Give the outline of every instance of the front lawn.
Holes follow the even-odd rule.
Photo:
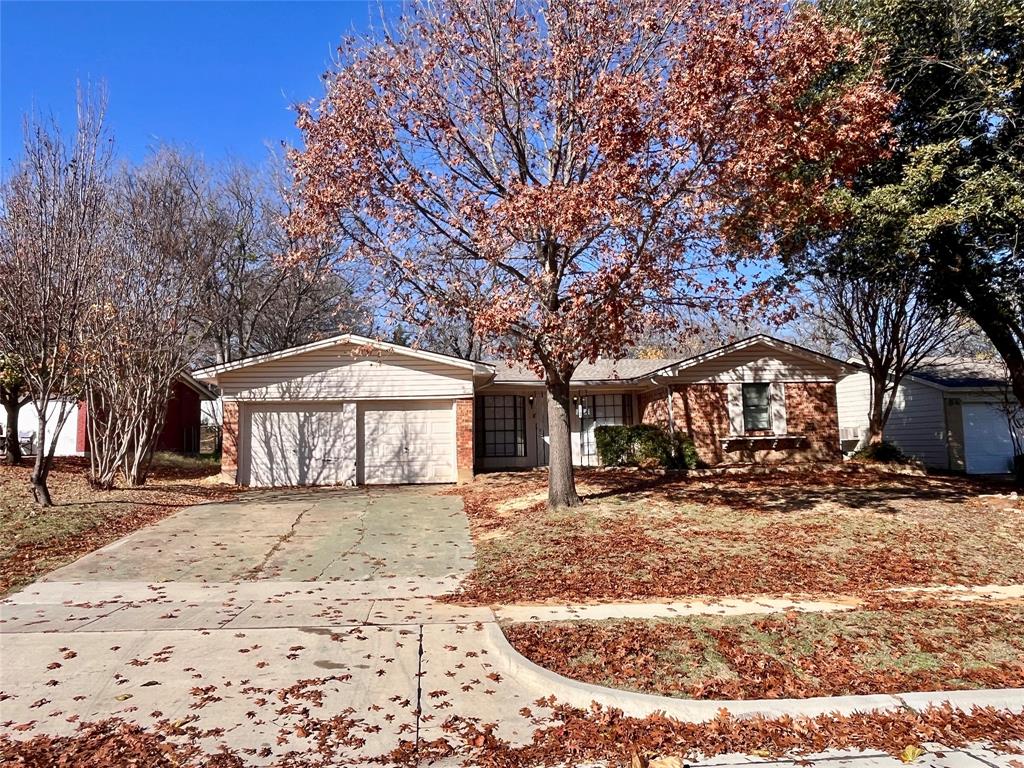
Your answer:
[[[87,461],[80,458],[57,458],[49,483],[55,506],[47,509],[38,508],[32,502],[29,481],[31,467],[29,463],[19,467],[0,466],[0,596],[24,585],[52,570],[186,506],[222,497],[232,492],[232,488],[211,482],[219,470],[219,463],[208,459],[192,459],[168,454],[157,456],[150,481],[142,488],[118,488],[106,492],[92,489],[86,479]]]
[[[1024,581],[1024,502],[986,495],[1009,489],[964,478],[891,475],[868,470],[810,469],[804,472],[686,478],[625,471],[578,471],[578,487],[586,503],[569,511],[551,512],[546,509],[545,472],[486,474],[462,489],[477,553],[477,567],[457,599],[476,603],[561,602],[669,599],[678,597],[792,593],[856,593],[909,585],[1016,583]]]
[[[789,698],[1024,686],[1024,608],[1018,604],[980,606],[920,604],[836,613],[730,617],[702,616],[668,620],[621,620],[515,624],[504,628],[509,640],[524,656],[561,675],[595,684],[681,698],[706,699]]]

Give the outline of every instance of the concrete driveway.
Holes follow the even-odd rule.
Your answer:
[[[440,494],[433,488],[345,488],[248,493],[229,502],[205,504],[183,510],[48,575],[46,581],[230,582],[235,581],[314,581],[392,579],[419,579],[430,585],[443,580],[457,581],[473,567],[472,547],[460,497]]]

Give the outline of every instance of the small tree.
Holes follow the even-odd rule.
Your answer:
[[[906,375],[913,372],[926,358],[951,345],[964,333],[965,325],[950,306],[938,306],[925,297],[920,283],[911,275],[893,279],[883,279],[858,273],[837,265],[834,270],[813,280],[812,287],[819,300],[818,318],[822,326],[838,334],[847,348],[864,366],[870,382],[869,395],[868,431],[862,438],[861,447],[880,443],[900,385]]]
[[[7,357],[0,356],[0,405],[5,409],[6,417],[3,450],[5,463],[13,466],[21,464],[23,458],[21,449],[18,429],[20,410],[30,400],[16,362]]]
[[[106,219],[111,148],[104,126],[104,101],[79,94],[76,132],[69,146],[55,122],[44,123],[33,118],[26,120],[23,156],[3,188],[0,221],[0,353],[18,362],[18,372],[39,418],[37,448],[31,480],[35,502],[44,507],[52,504],[47,482],[59,434],[81,392],[80,326],[92,302],[91,291],[96,285]]]
[[[846,30],[827,30],[813,7],[755,0],[441,0],[416,2],[378,39],[348,39],[318,110],[298,109],[306,147],[292,156],[302,208],[292,220],[295,233],[316,239],[338,234],[351,244],[347,256],[372,263],[380,286],[398,301],[426,301],[436,318],[470,314],[477,332],[498,340],[501,352],[542,372],[548,392],[550,441],[549,502],[552,508],[577,504],[570,446],[570,378],[581,361],[623,353],[644,330],[671,324],[671,309],[734,302],[733,309],[761,309],[770,295],[748,278],[756,261],[797,245],[786,237],[796,224],[827,219],[826,197],[839,181],[877,154],[892,100],[870,74],[856,82],[843,76],[862,61],[858,39]],[[480,300],[465,285],[481,284]]]
[[[112,197],[108,249],[101,267],[95,298],[81,327],[80,345],[84,351],[83,376],[90,417],[88,422],[92,483],[110,489],[119,468],[130,486],[145,482],[157,437],[160,433],[175,380],[187,368],[203,334],[193,326],[196,308],[212,262],[211,239],[212,222],[187,177],[187,168],[172,151],[159,153],[140,169],[123,173]]]

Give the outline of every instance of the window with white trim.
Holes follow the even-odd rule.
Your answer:
[[[522,457],[526,455],[525,397],[521,395],[482,396],[481,413],[481,448],[483,457]]]
[[[742,399],[744,432],[771,430],[771,408],[770,385],[766,383],[743,383],[742,388]]]

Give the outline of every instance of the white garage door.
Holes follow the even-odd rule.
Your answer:
[[[390,484],[451,482],[455,480],[454,454],[455,450],[455,425],[452,401],[413,401],[409,402],[375,403],[365,405],[363,411],[363,452],[364,482],[368,484]]]
[[[1013,447],[1006,415],[996,405],[975,403],[962,405],[964,429],[964,444],[966,471],[970,474],[990,474],[1010,472],[1012,467]]]
[[[312,485],[353,484],[356,478],[355,404],[337,404],[311,407],[307,405],[259,406],[251,410],[249,425],[249,485],[261,487]]]

